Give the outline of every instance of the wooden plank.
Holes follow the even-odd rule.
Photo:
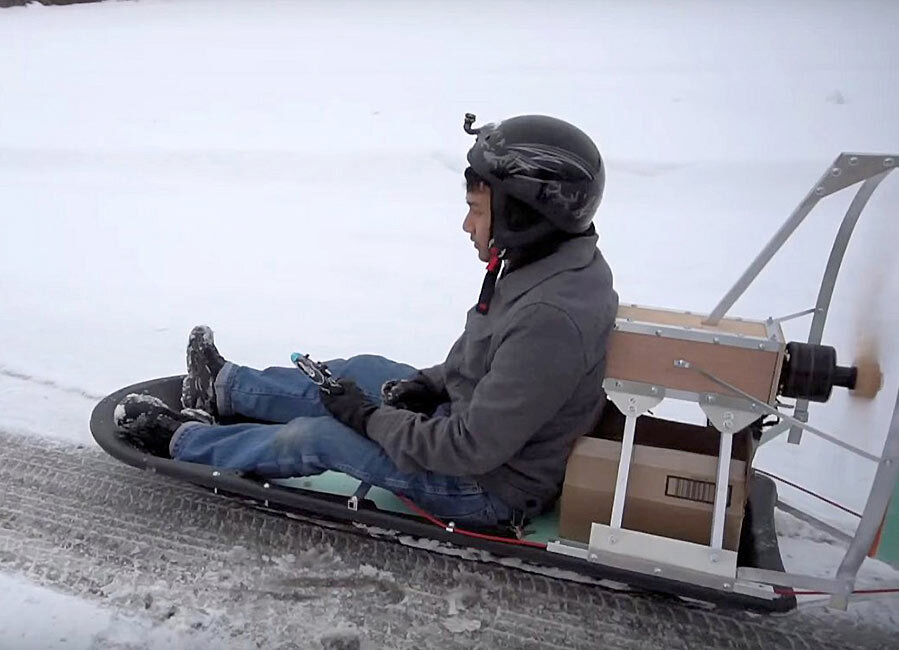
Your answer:
[[[674,360],[684,359],[766,403],[774,399],[775,378],[780,355],[775,352],[617,331],[612,332],[609,343],[606,376],[610,378],[648,383],[679,390],[701,393],[710,392],[727,394],[727,390],[696,372],[674,367]]]

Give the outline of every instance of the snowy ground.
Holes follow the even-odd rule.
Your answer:
[[[94,402],[113,389],[142,379],[182,372],[184,335],[197,322],[212,324],[225,355],[254,366],[284,365],[295,349],[322,358],[372,351],[417,365],[442,359],[478,289],[482,271],[460,226],[464,211],[460,174],[469,140],[460,127],[466,110],[486,121],[524,112],[545,112],[569,119],[595,136],[607,160],[609,183],[597,225],[623,301],[707,312],[840,150],[899,153],[899,128],[896,124],[899,5],[889,2],[552,3],[316,3],[141,0],[61,7],[26,6],[0,12],[0,432],[93,445],[86,423]],[[899,340],[889,334],[899,320],[899,266],[890,247],[899,239],[899,222],[892,217],[899,195],[899,178],[892,176],[871,201],[850,248],[825,339],[850,361],[859,335],[877,338],[887,378],[882,400],[862,405],[841,397],[813,412],[812,422],[878,454],[899,382]],[[0,647],[29,634],[36,643],[89,648],[96,633],[107,646],[124,645],[136,629],[144,642],[168,645],[166,623],[118,611],[31,590],[20,603],[14,575],[0,621]],[[735,308],[747,318],[786,314],[810,306],[841,213],[851,196],[832,197]],[[864,461],[854,462],[807,437],[799,448],[775,442],[759,451],[758,465],[860,509],[873,469]],[[829,569],[835,548],[786,517],[781,532],[787,562],[806,571]],[[37,606],[72,613],[48,626],[53,638],[25,624]],[[858,606],[862,624],[892,624],[881,601]],[[899,583],[899,574],[872,561],[867,578]],[[786,329],[791,339],[805,336],[801,320]],[[851,522],[820,511],[845,529]]]

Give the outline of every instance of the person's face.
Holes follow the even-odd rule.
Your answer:
[[[488,187],[482,186],[466,192],[466,201],[468,205],[468,211],[463,223],[463,230],[468,233],[478,252],[479,259],[484,262],[489,261],[489,247],[491,223],[490,191]]]

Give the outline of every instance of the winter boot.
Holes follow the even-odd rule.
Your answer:
[[[204,326],[196,326],[191,331],[186,351],[187,375],[183,380],[181,402],[182,406],[187,409],[199,409],[215,417],[217,416],[216,400],[214,383],[218,374],[226,362],[215,346],[211,328]]]
[[[114,421],[120,435],[132,445],[154,455],[169,458],[169,444],[173,435],[181,425],[190,422],[214,423],[212,417],[202,411],[194,409],[185,409],[179,412],[173,410],[161,400],[153,396],[144,394],[128,394],[116,407],[114,413]]]

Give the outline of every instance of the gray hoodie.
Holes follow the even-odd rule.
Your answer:
[[[431,417],[383,405],[368,420],[367,434],[380,444],[401,470],[413,472],[427,470],[446,475],[475,477],[485,489],[509,506],[530,516],[541,511],[558,496],[569,454],[575,439],[592,429],[606,401],[601,387],[605,366],[605,348],[619,306],[610,269],[597,248],[597,235],[566,240],[554,253],[500,277],[487,315],[470,309],[464,331],[450,351],[444,363],[421,371],[440,389],[446,389],[451,401],[450,415]]]

